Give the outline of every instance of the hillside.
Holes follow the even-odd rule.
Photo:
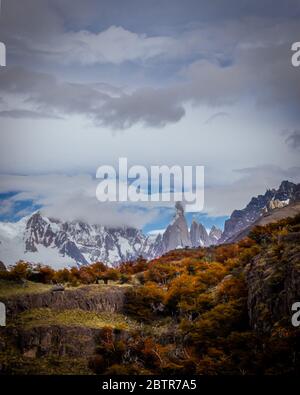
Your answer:
[[[248,235],[255,226],[264,226],[268,224],[276,222],[285,218],[292,217],[296,216],[296,215],[300,214],[300,202],[295,202],[283,207],[273,209],[265,213],[260,217],[252,224],[244,229],[233,236],[227,239],[226,243],[233,243],[241,240]]]
[[[240,233],[242,236],[247,234],[247,230],[254,226],[260,219],[264,215],[273,211],[274,210],[283,208],[300,200],[300,184],[296,184],[286,180],[281,182],[280,186],[276,189],[268,189],[265,194],[252,197],[248,204],[242,210],[234,210],[229,219],[225,221],[224,230],[219,242],[220,244],[234,241]]]
[[[125,263],[117,269],[109,269],[99,263],[91,266],[58,271],[41,267],[33,268],[24,262],[19,263],[9,271],[1,271],[0,294],[8,309],[8,326],[1,329],[0,354],[0,364],[3,374],[21,373],[134,374],[150,373],[197,374],[300,374],[300,330],[291,324],[291,305],[300,299],[300,215],[254,228],[246,239],[230,245],[175,250],[149,262],[142,259]],[[65,288],[59,291],[50,288],[53,282],[63,283]],[[34,284],[41,288],[33,291]],[[9,293],[4,292],[10,283]]]

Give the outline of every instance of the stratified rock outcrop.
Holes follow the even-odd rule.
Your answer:
[[[97,312],[118,312],[122,311],[124,299],[124,295],[126,291],[126,287],[109,286],[100,292],[94,292],[90,287],[84,287],[74,290],[68,290],[60,292],[46,292],[38,294],[26,294],[10,298],[6,300],[2,299],[6,306],[8,318],[11,318],[24,311],[36,308],[50,308],[56,310],[78,309]]]

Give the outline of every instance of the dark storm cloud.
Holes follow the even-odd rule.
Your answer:
[[[300,16],[300,5],[298,0],[275,1],[271,0],[258,1],[248,0],[215,0],[211,1],[203,0],[149,0],[63,0],[21,0],[3,0],[3,13],[8,25],[12,22],[16,32],[43,30],[45,34],[50,34],[55,30],[62,29],[64,23],[69,30],[85,29],[90,30],[97,29],[104,30],[113,25],[119,25],[138,32],[174,32],[192,25],[213,21],[236,19],[243,17],[265,17],[294,18]],[[22,22],[21,18],[22,13],[25,17]]]
[[[289,147],[299,150],[300,148],[300,130],[296,130],[288,136],[286,140],[286,144],[287,143]]]
[[[18,68],[10,68],[0,74],[0,84],[2,91],[8,94],[17,94],[23,96],[24,105],[32,104],[37,110],[36,111],[22,110],[0,110],[0,116],[20,118],[23,114],[24,118],[48,117],[53,118],[58,117],[62,114],[81,114],[93,118],[96,123],[107,125],[121,129],[129,127],[135,123],[141,122],[148,126],[162,126],[168,122],[177,122],[184,114],[184,109],[177,102],[171,91],[158,91],[150,89],[138,90],[131,94],[122,93],[103,84],[85,84],[62,82],[47,74],[33,72]],[[118,96],[107,93],[109,91],[118,92]]]
[[[2,91],[11,94],[18,94],[24,97],[24,104],[33,104],[43,111],[47,111],[52,116],[54,112],[87,114],[91,114],[101,105],[99,104],[108,98],[107,94],[103,93],[89,85],[75,83],[71,83],[58,81],[55,77],[48,74],[29,71],[21,68],[7,68],[5,71],[0,73],[0,84]]]
[[[0,111],[0,117],[12,118],[17,119],[50,119],[48,118],[57,119],[62,119],[62,117],[57,116],[46,113],[36,111],[26,110],[22,109],[24,110],[6,110]]]
[[[206,191],[207,212],[213,215],[229,215],[232,210],[245,205],[251,196],[264,192],[265,188],[278,187],[283,178],[299,181],[297,150],[288,150],[286,145],[299,149],[299,129],[292,122],[299,119],[300,92],[299,87],[300,70],[291,66],[291,43],[300,39],[300,2],[291,0],[281,1],[263,0],[3,0],[0,24],[0,40],[6,43],[8,67],[0,69],[1,170],[13,173],[57,172],[95,169],[100,160],[109,162],[121,155],[127,155],[134,162],[151,164],[155,160],[182,164],[203,162],[214,175]],[[95,199],[95,180],[90,176],[41,175],[32,176],[0,176],[1,192],[20,190],[16,198],[22,201],[31,200],[48,209],[48,215],[62,214],[71,219],[78,215],[88,221],[95,220],[112,225],[133,223],[137,226],[146,222],[145,215],[126,213],[122,217],[116,208],[105,206],[100,209]],[[110,134],[103,126],[115,129],[125,129],[139,124],[138,133]],[[157,138],[142,127],[166,127]],[[276,120],[280,128],[295,131],[284,137],[278,135]],[[98,129],[87,126],[84,118],[92,120]],[[37,121],[46,118],[53,119],[64,118],[61,122]],[[178,128],[167,128],[187,116]],[[12,206],[8,201],[4,211],[9,211]],[[241,169],[232,172],[232,167]],[[72,115],[81,116],[73,120]]]
[[[185,114],[184,108],[168,90],[154,90],[149,88],[138,90],[130,95],[125,94],[117,98],[112,98],[104,104],[101,112],[97,115],[97,119],[106,125],[110,125],[117,129],[123,129],[131,126],[139,122],[143,123],[148,126],[161,127],[168,123],[178,122]]]
[[[81,114],[92,118],[96,124],[110,126],[115,129],[123,129],[139,123],[149,126],[159,127],[179,121],[185,114],[184,106],[189,103],[196,105],[207,105],[215,107],[236,103],[245,98],[251,98],[257,102],[258,110],[269,108],[280,110],[286,106],[290,106],[289,111],[300,102],[299,79],[299,70],[290,66],[288,61],[289,53],[285,45],[279,45],[275,47],[241,48],[236,51],[236,61],[229,67],[222,67],[216,63],[205,60],[196,61],[186,67],[181,74],[181,80],[175,81],[168,86],[155,89],[151,87],[135,89],[129,92],[103,84],[77,83],[62,81],[47,73],[39,73],[18,68],[10,68],[0,73],[0,84],[2,92],[23,97],[24,104],[33,106],[33,110],[51,116],[62,116],[70,114]]]
[[[116,129],[124,129],[138,123],[148,126],[160,127],[179,121],[185,114],[185,104],[217,106],[235,103],[245,98],[255,99],[260,108],[287,106],[291,109],[300,101],[299,80],[299,70],[290,65],[290,44],[300,36],[300,1],[275,2],[271,1],[187,1],[183,5],[182,1],[90,1],[77,0],[67,1],[25,0],[21,3],[16,0],[4,1],[0,32],[0,36],[6,40],[10,64],[7,71],[0,72],[0,88],[3,93],[18,96],[18,110],[1,106],[2,116],[29,117],[58,117],[70,114],[79,114],[92,118],[96,124],[110,126]],[[121,89],[98,80],[102,70],[107,64],[116,67],[126,83],[126,72],[138,75],[147,73],[148,68],[152,70],[153,79],[142,85]],[[154,79],[163,67],[173,72],[167,77],[168,84]],[[84,82],[88,71],[91,80],[95,74],[95,85]],[[72,77],[66,77],[75,70],[79,72]],[[61,76],[56,75],[59,68]],[[46,70],[42,73],[34,70]],[[151,27],[156,26],[156,33]],[[90,68],[97,65],[97,70]],[[20,67],[15,69],[12,64]]]
[[[23,0],[21,4],[19,0],[4,1],[0,29],[0,37],[7,42],[9,52],[20,63],[23,59],[19,57],[34,56],[33,60],[40,60],[45,56],[48,60],[57,56],[57,63],[64,63],[71,59],[75,51],[75,56],[90,52],[86,59],[76,59],[86,62],[115,62],[122,61],[122,57],[118,59],[109,52],[114,40],[119,42],[118,52],[129,52],[128,58],[123,55],[124,59],[147,58],[159,55],[175,57],[181,55],[201,54],[207,55],[207,51],[218,50],[220,59],[226,62],[231,60],[221,51],[222,47],[227,52],[241,42],[253,41],[278,40],[278,32],[282,41],[286,41],[287,26],[280,28],[281,21],[291,21],[291,26],[300,14],[299,1],[286,1],[281,3],[272,1],[257,2],[259,1],[210,1],[189,0],[183,5],[182,1],[121,1],[67,0],[63,2],[56,0]],[[97,48],[95,41],[101,42],[101,38],[105,39],[106,48]],[[164,26],[160,32],[153,32],[151,27]],[[129,43],[136,47],[137,53],[132,53]],[[270,21],[277,29],[268,29]],[[257,26],[256,20],[260,20],[261,26]],[[136,27],[140,22],[142,30]],[[90,53],[97,50],[101,53]],[[198,41],[198,47],[194,43]]]

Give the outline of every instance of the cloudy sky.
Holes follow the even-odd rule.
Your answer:
[[[7,67],[0,67],[0,220],[15,220],[41,207],[46,214],[67,219],[79,218],[108,225],[132,225],[151,230],[165,227],[173,210],[167,205],[137,205],[103,204],[96,200],[96,171],[99,165],[117,165],[118,157],[127,157],[130,165],[205,165],[205,207],[198,216],[209,228],[214,222],[220,226],[233,209],[243,207],[251,197],[279,185],[283,178],[299,182],[300,118],[300,69],[291,65],[291,44],[300,40],[300,1],[212,0],[51,0],[2,0],[0,25],[0,39],[7,47]]]

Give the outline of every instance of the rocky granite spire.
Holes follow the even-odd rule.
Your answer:
[[[186,220],[184,214],[184,210],[183,205],[179,202],[177,202],[175,207],[176,209],[176,213],[172,222],[167,228],[163,235],[162,242],[162,246],[163,252],[170,251],[170,250],[178,248],[191,247],[191,241]]]
[[[212,226],[211,231],[210,229],[209,235],[210,245],[213,245],[217,244],[222,235],[222,230],[216,227],[217,226]]]
[[[192,247],[206,246],[209,245],[209,236],[204,226],[200,223],[199,223],[194,219],[192,222],[190,230],[190,235]]]

